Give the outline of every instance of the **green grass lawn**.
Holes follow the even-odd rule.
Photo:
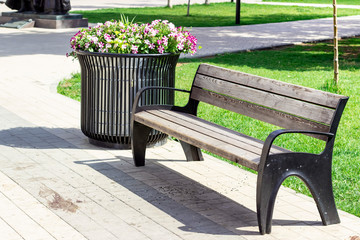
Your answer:
[[[191,6],[191,16],[186,17],[187,5],[176,5],[172,8],[164,7],[134,8],[127,8],[105,9],[89,11],[73,11],[73,13],[80,13],[92,23],[103,22],[113,19],[119,19],[122,13],[131,19],[135,18],[135,22],[150,22],[155,19],[166,19],[172,22],[177,26],[194,27],[227,26],[235,25],[235,3],[214,3],[207,5],[196,4]],[[296,7],[298,6],[276,6],[249,4],[242,4],[241,13],[241,25],[268,23],[324,18],[332,16],[332,8]],[[360,9],[338,9],[338,16],[360,15]]]
[[[331,86],[333,75],[333,53],[332,44],[328,43],[307,44],[296,46],[269,50],[220,55],[212,58],[196,59],[181,59],[176,71],[176,88],[190,89],[192,80],[197,68],[200,63],[207,63],[279,80],[326,91],[336,92],[350,97],[341,121],[334,149],[333,168],[333,174],[334,194],[338,208],[360,217],[360,113],[360,38],[353,38],[340,41],[340,81],[338,90]],[[201,104],[198,112],[201,117],[227,127],[264,140],[270,132],[278,128],[237,114]],[[302,151],[317,152],[324,146],[323,142],[304,136],[294,138],[290,137],[280,139],[276,144],[293,150]],[[296,178],[285,181],[285,185],[305,194],[310,194],[304,184]],[[186,101],[186,96],[178,94],[176,98],[177,105],[183,105]],[[74,83],[66,81],[59,84],[59,86],[65,86],[70,89]],[[77,91],[70,94],[80,96],[79,78],[76,84]]]
[[[331,4],[334,2],[331,0],[262,0],[265,2],[283,2],[300,3],[309,3],[326,4]],[[337,4],[352,5],[360,5],[360,2],[355,0],[337,0]]]

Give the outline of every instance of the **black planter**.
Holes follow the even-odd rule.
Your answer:
[[[123,54],[95,53],[76,51],[81,67],[81,130],[89,139],[90,143],[102,146],[122,149],[126,149],[130,148],[131,141],[130,136],[130,121],[133,101],[138,90],[146,86],[155,86],[174,87],[175,79],[175,68],[180,54]],[[141,104],[173,104],[174,100],[174,95],[168,91],[157,90],[150,92],[142,98]],[[148,144],[149,146],[166,141],[166,135],[154,130],[148,138]]]

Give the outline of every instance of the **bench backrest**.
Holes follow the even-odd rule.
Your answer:
[[[348,97],[291,84],[266,78],[205,64],[201,64],[198,69],[193,84],[190,96],[193,100],[204,102],[266,122],[285,128],[292,129],[300,129],[336,133],[337,127],[342,113],[347,101]]]

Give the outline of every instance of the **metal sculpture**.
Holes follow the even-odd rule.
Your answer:
[[[12,9],[16,10],[20,13],[39,13],[46,14],[63,15],[68,13],[68,12],[71,8],[70,0],[57,0],[53,1],[47,0],[6,0],[5,5]]]

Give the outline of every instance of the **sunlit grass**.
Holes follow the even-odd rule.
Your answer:
[[[166,19],[172,22],[177,26],[196,27],[225,26],[235,25],[235,3],[225,2],[227,3],[212,3],[208,5],[198,4],[191,5],[190,16],[186,16],[187,10],[187,5],[176,5],[172,8],[164,7],[130,8],[125,8],[103,9],[87,11],[72,11],[75,13],[79,13],[93,23],[103,22],[114,19],[120,19],[122,14],[131,19],[135,18],[135,22],[141,22],[145,23],[153,21],[155,19]],[[268,23],[324,18],[332,16],[332,8],[296,7],[298,6],[275,6],[251,4],[241,4],[241,25]],[[338,16],[360,15],[360,9],[338,9]]]

